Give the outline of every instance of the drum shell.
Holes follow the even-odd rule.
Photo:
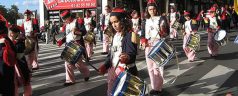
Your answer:
[[[175,21],[173,25],[171,27],[175,29],[179,29],[181,26],[181,24],[177,21]]]
[[[75,43],[71,41],[72,42],[67,43],[65,48],[64,49],[61,54],[61,58],[65,60],[71,64],[76,64],[79,60],[85,51],[84,47],[82,47],[82,46]]]
[[[24,54],[27,55],[33,51],[35,50],[35,45],[36,43],[34,39],[30,37],[26,37],[25,42],[25,49]]]
[[[200,47],[200,35],[198,34],[191,35],[193,34],[189,35],[188,40],[187,38],[186,46],[194,50],[195,51],[197,51]]]
[[[172,46],[165,41],[165,39],[163,39],[161,40],[156,42],[156,44],[151,47],[153,47],[150,52],[149,51],[148,58],[149,58],[154,61],[157,65],[159,67],[163,66],[172,58],[175,53],[175,51],[173,47],[174,46]]]
[[[114,86],[112,90],[112,96],[122,96],[120,95],[127,96],[143,96],[145,93],[146,87],[146,83],[145,85],[144,81],[139,78],[138,77],[126,72],[121,72],[116,80],[114,84]]]
[[[113,30],[112,28],[108,27],[107,27],[104,32],[104,34],[109,35],[107,36],[112,37],[114,35]]]
[[[95,34],[92,32],[87,32],[87,33],[84,38],[85,41],[90,43],[94,42]]]

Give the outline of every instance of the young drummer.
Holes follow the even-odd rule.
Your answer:
[[[221,25],[217,17],[216,16],[216,12],[215,14],[216,10],[216,9],[215,7],[211,7],[210,11],[209,9],[210,12],[210,16],[208,18],[208,26],[207,30],[208,34],[208,40],[207,42],[208,52],[210,55],[210,57],[217,57],[218,53],[219,46],[216,42],[214,38],[215,33],[220,29],[220,25]]]
[[[15,84],[14,86],[15,72],[14,67],[17,62],[16,57],[16,53],[14,49],[13,43],[12,42],[8,37],[8,30],[6,22],[7,22],[5,18],[0,14],[0,55],[0,74],[0,95],[3,96],[14,96],[15,94]]]
[[[82,47],[86,47],[84,45],[84,41],[82,37],[86,34],[86,30],[84,24],[84,22],[82,18],[76,19],[73,17],[69,11],[70,10],[66,10],[62,12],[61,16],[65,23],[66,23],[66,27],[63,27],[66,29],[62,29],[66,31],[66,43],[72,42],[71,41],[76,43],[82,46]],[[74,71],[73,69],[76,67],[84,76],[84,80],[87,81],[89,80],[90,71],[89,70],[82,60],[81,58],[75,65],[68,63],[70,62],[65,61],[66,76],[66,80],[64,84],[64,86],[68,86],[74,84],[75,84]],[[83,55],[86,59],[86,56],[83,52]]]
[[[15,66],[16,77],[15,82],[15,93],[16,95],[14,96],[18,96],[19,92],[18,94],[18,89],[19,85],[23,85],[24,89],[24,96],[31,96],[32,94],[32,90],[30,81],[31,77],[30,79],[31,74],[29,69],[27,65],[26,59],[24,55],[25,46],[24,39],[23,37],[20,37],[20,30],[21,30],[20,26],[15,25],[11,25],[9,28],[9,32],[8,35],[11,40],[13,43],[16,51],[17,57],[17,64]]]
[[[152,95],[158,95],[161,93],[163,84],[163,67],[158,67],[156,63],[151,59],[147,57],[149,53],[152,49],[153,48],[152,46],[157,42],[161,40],[161,38],[164,38],[169,34],[168,23],[165,17],[159,16],[158,15],[157,4],[153,1],[155,0],[149,0],[147,7],[146,14],[147,14],[146,18],[145,27],[145,37],[141,39],[142,46],[146,47],[145,48],[146,61],[151,84],[152,90],[150,90],[149,94]]]
[[[104,74],[108,71],[108,76],[107,80],[108,84],[107,95],[110,96],[111,96],[111,92],[113,87],[113,85],[117,77],[120,73],[121,72],[125,71],[126,66],[128,71],[130,74],[137,76],[138,73],[137,68],[135,64],[137,49],[137,44],[133,43],[131,38],[132,38],[131,26],[129,22],[131,21],[124,17],[126,17],[125,11],[123,9],[119,8],[114,8],[116,9],[113,9],[110,15],[110,22],[109,27],[112,26],[113,28],[113,32],[115,32],[115,34],[112,43],[111,50],[104,64],[100,66],[99,71],[99,73]]]
[[[32,72],[32,70],[36,70],[39,69],[39,66],[37,58],[38,58],[38,50],[37,35],[36,37],[37,32],[39,32],[38,20],[37,19],[33,19],[30,17],[34,14],[29,10],[26,10],[24,13],[26,16],[25,20],[22,26],[24,29],[25,36],[33,39],[35,43],[35,45],[33,49],[33,51],[31,51],[28,55],[27,53],[26,58],[28,65],[29,68]]]
[[[95,26],[93,24],[93,18],[91,16],[91,11],[90,10],[86,10],[85,18],[84,19],[84,23],[87,33],[94,32],[94,28]],[[93,44],[95,40],[95,39],[93,36],[94,40],[92,41],[85,41],[85,46],[87,53],[88,59],[91,59],[93,52]]]
[[[187,43],[190,36],[195,34],[197,32],[197,28],[198,28],[196,20],[190,18],[190,13],[185,11],[184,14],[186,20],[187,20],[184,25],[185,30],[183,42],[183,49],[187,57],[189,62],[193,62],[195,59],[195,50],[192,49],[187,46]]]

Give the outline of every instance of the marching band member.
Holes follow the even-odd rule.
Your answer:
[[[139,14],[135,9],[131,14],[132,18],[131,20],[133,25],[132,24],[133,32],[137,32],[136,33],[139,34],[138,32],[139,32],[141,28],[140,29],[141,25],[141,20]]]
[[[69,11],[70,10],[67,10],[63,11],[61,15],[60,15],[66,24],[66,26],[64,30],[66,31],[66,43],[68,43],[72,41],[76,42],[76,43],[81,45],[81,46],[85,47],[83,37],[86,33],[86,28],[85,30],[84,22],[82,18],[76,19],[73,17]],[[90,71],[89,70],[82,60],[81,58],[75,65],[68,63],[70,62],[65,61],[66,76],[66,80],[64,84],[64,86],[67,86],[75,84],[74,71],[73,69],[76,67],[84,76],[84,80],[87,81],[89,80]],[[86,56],[83,53],[84,57]]]
[[[172,26],[173,26],[175,22],[179,22],[176,20],[179,18],[179,14],[176,12],[174,7],[171,7],[170,11],[172,12],[170,14],[169,12],[170,24],[170,39],[172,40],[176,38],[178,38],[178,34],[177,29],[173,28]]]
[[[8,29],[6,25],[6,20],[0,13],[0,55],[0,74],[0,95],[3,96],[14,96],[15,94],[15,87],[14,83],[15,73],[14,67],[17,62],[16,57],[16,53],[14,49],[13,43],[12,42],[8,37]]]
[[[149,93],[151,95],[158,95],[160,94],[162,90],[163,80],[163,67],[157,67],[156,63],[152,60],[147,57],[147,56],[152,49],[154,44],[162,38],[164,38],[169,34],[169,30],[168,27],[169,27],[166,17],[158,16],[157,13],[158,12],[156,2],[153,0],[149,0],[147,7],[146,14],[147,14],[146,18],[145,29],[145,35],[144,39],[142,36],[141,41],[143,47],[144,45],[145,49],[146,61],[149,75],[152,89]]]
[[[219,46],[216,42],[214,38],[215,32],[217,32],[220,28],[220,23],[217,17],[216,16],[216,12],[215,14],[216,8],[214,7],[210,7],[212,8],[208,11],[210,11],[210,15],[208,20],[210,21],[208,21],[209,27],[207,29],[208,35],[208,39],[207,43],[208,41],[207,47],[208,45],[208,51],[210,55],[210,57],[216,57],[218,53],[218,50]]]
[[[29,68],[28,68],[26,60],[24,54],[25,47],[24,38],[19,35],[20,34],[20,30],[21,30],[20,26],[15,25],[11,25],[9,29],[9,31],[8,35],[10,39],[11,39],[14,44],[17,56],[17,64],[15,66],[16,77],[15,80],[15,96],[18,96],[18,89],[19,85],[23,85],[24,89],[24,96],[31,96],[32,94],[32,90],[31,86],[30,79],[31,74]]]
[[[94,31],[94,27],[96,26],[92,25],[93,19],[91,16],[91,11],[90,10],[86,10],[86,14],[84,19],[84,23],[87,33],[93,32],[91,33],[92,35]],[[95,40],[91,41],[93,42],[88,41],[85,42],[86,51],[87,53],[88,59],[91,59],[93,52],[93,43]]]
[[[222,5],[220,14],[219,18],[220,16],[221,25],[221,29],[223,29],[227,31],[227,33],[229,28],[230,28],[229,24],[231,23],[227,20],[229,20],[229,16],[230,14],[224,6],[223,7]]]
[[[106,28],[107,28],[110,21],[109,22],[111,8],[108,4],[106,7],[105,5],[105,12],[102,16],[102,18],[100,22],[100,24],[102,28],[101,28],[103,31],[103,52],[101,54],[103,55],[108,54],[109,48],[109,36],[106,34],[104,34]]]
[[[37,32],[39,32],[38,20],[36,19],[32,19],[31,17],[33,13],[29,10],[27,10],[23,13],[26,15],[26,19],[23,24],[22,26],[24,29],[25,36],[33,39],[35,43],[35,47],[32,52],[30,52],[27,56],[26,54],[26,58],[28,65],[29,69],[31,70],[35,70],[39,69],[39,66],[37,58],[38,56],[38,45],[37,36]]]
[[[196,31],[197,33],[197,27],[198,29],[197,22],[197,21],[193,19],[193,21],[190,17],[190,13],[185,11],[184,14],[186,20],[187,20],[184,25],[185,30],[183,42],[183,49],[187,57],[189,62],[193,62],[195,59],[195,50],[193,50],[187,46],[187,42],[190,36],[195,34]]]
[[[108,96],[111,96],[112,88],[113,88],[113,84],[120,73],[121,72],[126,70],[133,75],[137,76],[138,75],[138,71],[136,66],[135,63],[137,50],[137,46],[136,44],[132,42],[132,35],[131,28],[132,28],[129,22],[131,21],[126,18],[125,19],[126,15],[125,10],[124,10],[120,8],[114,8],[111,13],[110,16],[110,22],[109,27],[113,26],[113,32],[115,32],[111,47],[111,51],[110,51],[106,60],[104,64],[100,66],[99,71],[100,74],[105,74],[107,70],[108,74],[108,79],[107,77],[108,87],[107,92]],[[127,68],[129,69],[124,69]]]

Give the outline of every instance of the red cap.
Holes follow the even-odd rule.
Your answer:
[[[208,10],[211,12],[215,12],[216,10],[216,8],[214,7],[212,7]]]
[[[126,17],[126,13],[125,15],[126,11],[124,9],[117,7],[115,8],[114,8],[110,14],[110,16],[118,16],[120,18],[125,18]]]
[[[117,7],[113,9],[112,12],[121,13],[125,13],[125,10],[121,8]]]
[[[218,5],[217,4],[213,4],[212,7],[218,7]]]
[[[148,0],[148,1],[147,5],[148,4],[156,3],[155,0]]]
[[[61,17],[65,17],[69,15],[70,15],[70,11],[68,10],[63,11],[60,15]]]
[[[190,15],[190,13],[186,11],[184,11],[184,16],[189,15]]]
[[[31,15],[32,13],[33,12],[27,9],[24,13],[25,14]]]

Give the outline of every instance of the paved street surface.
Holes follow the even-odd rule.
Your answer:
[[[232,92],[234,96],[238,96],[238,81],[237,83],[238,75],[238,45],[235,45],[233,42],[235,38],[238,33],[238,31],[231,30],[229,34],[229,41],[227,45],[223,47],[220,47],[220,51],[219,56],[215,59],[210,58],[207,49],[206,45],[207,41],[207,36],[206,32],[199,32],[201,35],[201,47],[197,54],[197,61],[190,63],[188,62],[182,49],[182,42],[181,38],[176,41],[171,41],[177,50],[178,60],[178,64],[175,57],[165,66],[165,70],[164,74],[165,78],[165,82],[163,90],[163,95],[166,96],[223,96],[228,92]],[[33,92],[33,96],[106,96],[106,92],[107,86],[106,79],[107,75],[102,76],[97,73],[92,67],[88,66],[90,68],[91,76],[89,81],[85,82],[81,73],[77,70],[75,70],[75,74],[77,83],[74,85],[66,87],[63,84],[65,80],[65,68],[64,61],[59,57],[64,47],[59,47],[55,45],[49,44],[45,44],[41,43],[40,46],[39,57],[39,61],[40,69],[35,71],[34,70],[32,81]],[[148,88],[150,87],[149,82],[149,78],[145,61],[144,55],[144,51],[139,50],[136,63],[139,70],[140,77],[147,82]],[[98,42],[96,47],[94,47],[94,55],[90,63],[98,68],[105,60],[105,56],[101,55],[102,47],[102,43]],[[175,82],[171,82],[175,80],[176,78]]]

